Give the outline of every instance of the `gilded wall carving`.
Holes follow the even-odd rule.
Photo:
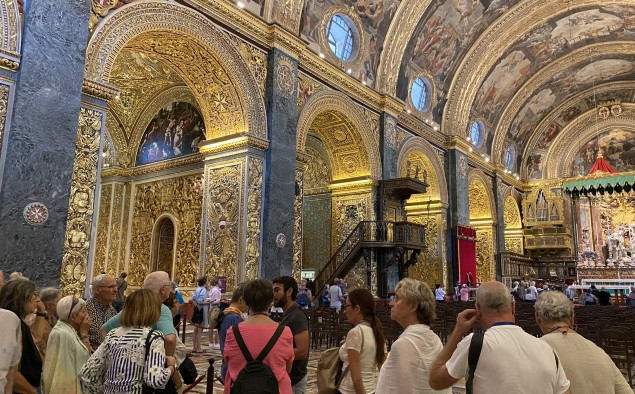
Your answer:
[[[276,57],[275,78],[275,86],[279,94],[286,96],[292,96],[295,91],[296,83],[297,65],[288,57],[277,53]]]
[[[315,80],[309,76],[303,73],[299,72],[298,75],[298,100],[297,98],[298,113],[300,113],[306,101],[314,94],[327,88],[321,83]]]
[[[323,142],[329,153],[332,165],[334,180],[338,180],[361,176],[369,176],[374,179],[379,179],[381,175],[381,168],[379,147],[369,123],[357,106],[349,97],[337,92],[324,90],[312,95],[305,105],[299,117],[296,145],[297,152],[304,152],[309,131],[318,136]]]
[[[170,32],[147,32],[127,44],[126,48],[155,58],[159,57],[182,76],[197,94],[206,126],[206,134],[208,138],[214,138],[247,130],[244,118],[244,109],[236,81],[229,75],[213,53],[190,38],[185,36],[177,36]]]
[[[0,152],[2,151],[3,139],[4,135],[5,135],[4,131],[6,123],[6,119],[8,106],[8,101],[9,91],[10,87],[8,85],[0,84]]]
[[[479,181],[471,181],[469,184],[469,205],[470,219],[492,219],[492,213],[489,196],[484,184]]]
[[[477,242],[476,246],[477,260],[477,281],[482,283],[488,281],[496,279],[495,262],[495,250],[494,252],[495,239],[494,230],[490,227],[477,228]]]
[[[358,261],[349,272],[343,279],[345,283],[347,291],[355,289],[363,288],[364,289],[368,288],[367,283],[367,265],[366,261],[364,257],[360,257]]]
[[[143,53],[156,55],[179,73],[197,94],[207,127],[217,128],[220,136],[243,131],[266,138],[267,134],[265,106],[258,85],[242,58],[238,50],[232,45],[225,32],[218,27],[206,16],[188,7],[171,2],[155,1],[134,2],[127,6],[125,12],[114,12],[100,25],[93,35],[87,49],[85,78],[97,82],[109,82],[115,60],[123,48],[128,45],[138,46]],[[226,83],[222,86],[231,87],[237,101],[231,111],[238,111],[239,119],[234,112],[234,118],[226,117],[228,103],[221,100],[230,96],[221,94],[217,85],[208,81],[227,77]],[[224,129],[220,126],[227,124],[243,124],[239,129]],[[215,118],[224,121],[219,124],[210,121]],[[179,32],[179,34],[169,33],[166,37],[166,32]],[[212,75],[212,70],[219,70],[216,74]],[[214,134],[212,130],[207,129],[210,135]],[[149,45],[150,41],[157,45]]]
[[[405,157],[400,160],[399,177],[406,177],[415,178],[422,181],[425,176],[429,185],[425,194],[415,194],[410,197],[409,202],[433,201],[437,202],[441,199],[441,195],[437,171],[428,157],[421,150],[410,150]],[[442,172],[439,176],[443,176]]]
[[[523,254],[523,241],[522,237],[520,238],[508,238],[506,235],[505,240],[505,251],[519,254]]]
[[[505,200],[504,207],[504,221],[506,229],[522,229],[522,223],[519,210],[518,205],[515,200],[512,196],[508,196]]]
[[[303,263],[303,255],[302,251],[303,243],[303,207],[304,185],[304,173],[301,169],[296,169],[295,174],[295,183],[297,192],[294,201],[294,227],[293,250],[293,259],[292,276],[299,279]]]
[[[112,200],[113,184],[106,184],[102,185],[99,203],[97,230],[95,248],[95,253],[92,272],[93,277],[100,273],[105,271],[106,267],[106,260],[108,257],[108,242],[110,223],[110,219]]]
[[[220,275],[227,277],[227,288],[233,289],[243,274],[242,267],[238,266],[240,245],[239,236],[241,207],[243,207],[244,161],[238,161],[221,167],[208,167],[205,174],[206,184],[206,219],[205,274],[209,276]],[[220,228],[219,223],[222,217],[226,223],[225,228]]]
[[[342,243],[360,222],[366,220],[373,220],[370,215],[371,207],[371,196],[368,194],[361,194],[353,196],[334,196],[332,200],[332,251],[337,250]]]
[[[100,135],[103,123],[103,113],[96,110],[81,107],[79,116],[77,140],[69,201],[68,216],[62,261],[61,286],[65,294],[83,296],[90,243],[94,204],[94,194],[96,186],[99,155]]]
[[[272,7],[271,12],[272,20],[276,21],[289,31],[295,33],[299,30],[300,18],[303,4],[303,0],[268,0],[271,1]]]
[[[238,50],[248,66],[250,71],[257,83],[263,97],[264,99],[266,92],[267,64],[267,54],[255,47],[247,43],[236,36],[230,35],[229,37]]]
[[[195,286],[198,272],[199,252],[201,223],[202,185],[202,175],[190,175],[181,177],[163,179],[135,185],[130,247],[130,255],[128,271],[128,280],[130,285],[135,286],[141,285],[144,278],[153,269],[150,265],[153,233],[157,219],[163,215],[169,214],[174,221],[178,246],[176,255],[175,276],[180,278],[182,286]]]
[[[19,1],[15,0],[3,0],[0,4],[0,15],[2,23],[0,25],[2,29],[0,36],[0,50],[6,54],[10,54],[12,58],[19,59],[19,54],[21,53],[22,27],[19,6]],[[17,61],[16,66],[14,70],[17,69]]]
[[[311,157],[304,172],[303,179],[305,183],[305,192],[307,195],[318,194],[328,192],[328,186],[332,178],[330,164],[325,150],[317,146],[315,148],[308,146],[306,148],[306,153]]]
[[[376,113],[365,108],[363,108],[363,112],[370,126],[370,129],[378,145],[380,140],[380,116]]]
[[[330,194],[307,196],[303,199],[302,247],[302,267],[319,270],[324,266],[331,256],[332,246],[331,236],[332,228],[332,207]]]
[[[255,279],[260,277],[260,239],[262,211],[263,168],[263,161],[259,159],[249,158],[249,176],[247,196],[247,233],[244,280],[248,280]]]
[[[439,246],[444,237],[439,233],[442,229],[442,225],[439,221],[439,215],[425,216],[420,216],[408,217],[408,221],[426,226],[426,250],[421,253],[417,259],[417,263],[412,266],[410,272],[410,277],[426,283],[432,288],[438,283],[442,282],[443,278],[440,274],[443,268],[443,260],[439,252]]]
[[[115,183],[113,186],[113,198],[112,211],[110,223],[110,227],[108,249],[107,272],[112,275],[117,276],[121,270],[120,268],[122,259],[121,260],[122,229],[121,225],[123,216],[123,211],[124,185],[120,183]]]

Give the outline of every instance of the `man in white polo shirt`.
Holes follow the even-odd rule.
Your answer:
[[[476,309],[467,309],[457,315],[457,323],[444,348],[432,364],[429,382],[433,389],[438,390],[450,387],[463,377],[467,379],[466,385],[473,388],[467,392],[479,394],[528,393],[551,393],[556,394],[569,393],[569,383],[556,355],[545,342],[524,332],[521,328],[515,325],[515,305],[506,286],[499,282],[492,281],[483,284],[476,290]],[[475,322],[479,320],[485,331],[480,352],[470,352],[471,345],[478,349],[472,342],[474,333],[464,338]],[[479,354],[475,368],[470,369],[468,361],[470,353]]]

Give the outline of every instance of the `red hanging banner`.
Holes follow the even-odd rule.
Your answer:
[[[466,284],[471,287],[475,287],[477,282],[476,273],[476,230],[469,227],[457,226],[457,245],[459,264],[459,280],[462,284]]]

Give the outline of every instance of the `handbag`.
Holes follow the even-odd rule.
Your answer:
[[[339,393],[338,389],[342,381],[348,372],[348,365],[342,372],[343,362],[339,356],[339,348],[336,347],[325,350],[320,356],[318,360],[317,371],[316,376],[317,378],[318,394],[335,394]],[[362,342],[360,354],[363,350],[364,342],[364,336],[362,331]]]
[[[195,306],[193,314],[191,320],[193,324],[198,324],[202,323],[204,315],[204,312],[203,307],[198,308],[200,307]]]
[[[149,386],[144,381],[142,384],[142,394],[176,394],[177,392],[176,387],[174,382],[171,378],[166,385],[165,388],[160,388],[156,389]],[[156,330],[151,330],[146,338],[145,345],[146,346],[145,350],[144,363],[147,363],[148,358],[149,354],[150,346],[153,340],[161,336],[157,334],[153,335],[154,332],[159,332]]]

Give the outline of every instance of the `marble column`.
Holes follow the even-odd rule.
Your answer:
[[[459,280],[458,275],[458,262],[456,244],[456,229],[457,225],[469,226],[469,210],[468,175],[468,158],[466,154],[456,149],[447,149],[445,159],[445,171],[448,188],[448,200],[449,198],[448,219],[449,228],[448,235],[448,276],[452,278],[453,283]]]
[[[496,258],[495,267],[497,280],[502,280],[502,261],[499,253],[505,252],[505,234],[504,211],[504,195],[506,186],[504,184],[499,174],[495,174],[494,185],[494,190],[496,213],[496,217],[493,219],[496,221],[495,228],[496,241],[495,242],[495,251],[494,251]]]
[[[269,146],[266,155],[263,214],[262,261],[260,272],[262,276],[270,279],[279,275],[291,275],[293,270],[294,208],[296,189],[295,175],[296,165],[297,92],[297,61],[276,48],[269,52],[267,82],[267,99]]]
[[[6,139],[6,158],[2,176],[3,180],[0,195],[0,258],[6,271],[21,271],[41,286],[58,284],[64,245],[80,110],[86,44],[89,38],[88,28],[90,3],[84,0],[67,0],[60,2],[34,1],[28,3],[24,17],[25,23],[20,67],[12,110],[12,122]],[[29,205],[28,215],[31,225],[23,217],[23,211]]]

